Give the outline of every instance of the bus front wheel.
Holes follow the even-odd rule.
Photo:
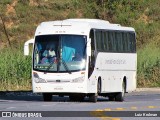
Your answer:
[[[109,96],[108,99],[109,97],[109,101],[115,101],[115,97],[113,96]]]
[[[71,101],[79,101],[80,102],[84,100],[85,96],[83,95],[70,95],[69,97]]]
[[[89,95],[89,101],[92,102],[96,103],[97,102],[98,94],[102,93],[101,92],[101,79],[99,78],[97,85],[97,93],[93,93]]]
[[[91,94],[90,93],[89,100],[91,102],[97,103],[95,102],[97,102],[97,96],[99,96],[95,93]]]
[[[48,101],[48,102],[52,100],[52,94],[48,93],[43,93],[43,99],[44,101]]]

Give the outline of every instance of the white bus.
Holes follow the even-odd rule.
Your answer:
[[[123,101],[125,93],[133,91],[136,89],[136,70],[137,62],[136,45],[135,32],[134,28],[130,27],[124,27],[118,24],[112,24],[107,21],[95,19],[68,19],[60,21],[55,21],[43,22],[37,27],[34,38],[26,42],[24,46],[24,54],[27,55],[29,54],[29,44],[33,42],[33,50],[32,81],[33,93],[42,93],[44,101],[52,101],[52,95],[69,96],[70,100],[77,101],[81,101],[87,96],[91,102],[97,102],[97,96],[102,96],[107,97],[111,100],[119,101]]]

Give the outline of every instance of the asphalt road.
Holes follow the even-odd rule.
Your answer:
[[[83,102],[71,102],[67,96],[62,97],[54,96],[52,102],[43,102],[41,94],[33,94],[30,92],[0,92],[0,109],[1,115],[0,120],[21,120],[22,118],[26,120],[33,120],[31,119],[38,120],[64,120],[62,119],[69,120],[159,120],[160,112],[160,90],[158,89],[154,90],[150,89],[139,89],[139,90],[132,93],[130,93],[126,94],[125,101],[123,102],[118,102],[108,101],[108,98],[100,97],[99,96],[98,101],[97,103],[93,103],[89,102],[87,97]],[[37,116],[39,118],[32,118],[33,116]],[[6,117],[10,115],[13,117]],[[50,116],[55,116],[53,117],[48,117]],[[7,111],[8,113],[5,112]],[[59,111],[57,112],[54,111]],[[43,116],[48,116],[46,117]],[[66,116],[64,117],[61,116]]]

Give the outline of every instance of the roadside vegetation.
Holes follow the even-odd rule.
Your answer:
[[[118,1],[110,0],[0,0],[0,64],[0,90],[31,90],[31,56],[26,58],[23,54],[23,45],[25,41],[33,37],[37,25],[44,21],[48,21],[59,20],[70,18],[91,18],[102,19],[107,20],[112,23],[116,23],[120,24],[124,26],[131,26],[135,28],[137,35],[137,42],[138,64],[137,63],[138,71],[137,77],[138,81],[138,87],[160,87],[160,28],[160,0],[116,0]]]
[[[156,36],[155,38],[151,39],[152,43],[151,41],[150,43],[143,47],[143,49],[138,50],[138,79],[137,77],[138,81],[138,85],[140,86],[149,87],[160,87],[160,36]]]
[[[4,49],[0,51],[0,57],[1,55],[0,62],[0,84],[1,82],[0,86],[0,90],[5,90],[9,91],[16,90],[30,90],[31,88],[31,79],[30,81],[31,75],[31,56],[27,57],[24,57],[23,53],[23,49],[20,48],[19,50],[13,50],[5,48]]]

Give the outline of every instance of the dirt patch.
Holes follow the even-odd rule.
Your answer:
[[[32,6],[38,6],[39,5],[36,0],[29,0],[29,5]]]
[[[7,8],[6,15],[13,14],[11,15],[16,15],[16,12],[14,7],[15,7],[18,1],[19,0],[14,0],[12,4],[7,4]]]
[[[16,12],[15,7],[17,4],[18,0],[15,0],[11,3],[13,4],[7,4],[6,8],[6,12],[5,15],[8,16],[16,16]],[[12,19],[9,18],[6,22],[5,20],[5,27],[10,29],[14,24],[14,21],[13,23]]]
[[[14,7],[8,4],[7,5],[7,10],[6,15],[12,14],[16,14]]]
[[[143,14],[142,14],[138,20],[138,21],[142,21],[146,24],[154,22],[153,21],[149,19],[149,17],[145,14],[149,12],[149,9],[147,7],[146,9]]]
[[[9,28],[10,29],[14,24],[12,20],[10,18],[8,22],[7,20],[5,23],[6,28]]]
[[[77,10],[76,13],[78,18],[82,18],[83,14],[81,10]]]
[[[148,16],[147,17],[144,13],[138,20],[139,21],[143,21],[146,25],[149,21]]]

